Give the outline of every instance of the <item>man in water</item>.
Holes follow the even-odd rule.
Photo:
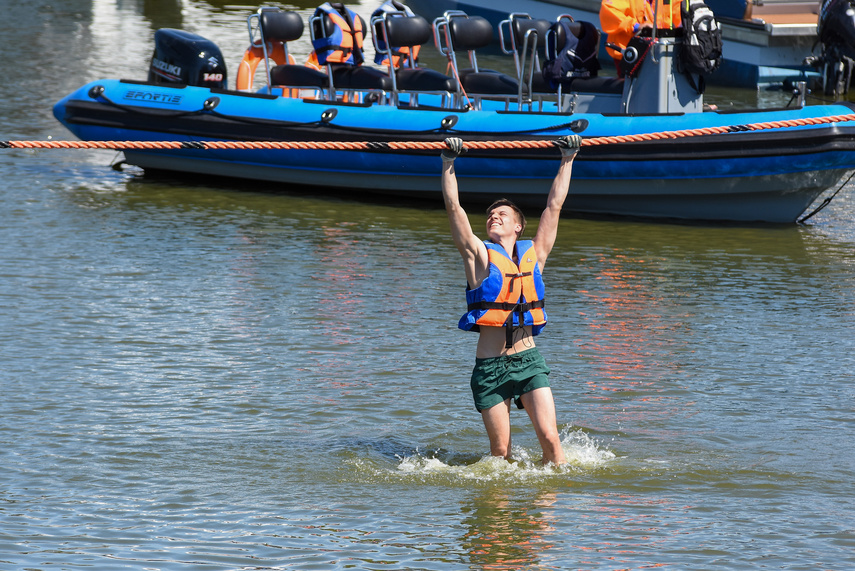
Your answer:
[[[561,209],[568,193],[573,160],[582,142],[578,135],[570,135],[556,140],[563,156],[533,240],[520,240],[526,223],[523,214],[511,201],[500,199],[487,210],[486,231],[489,241],[482,241],[474,234],[467,215],[460,203],[454,161],[464,149],[462,139],[446,138],[447,149],[443,151],[442,190],[454,241],[463,259],[467,285],[468,312],[460,319],[460,329],[479,332],[475,367],[472,374],[471,383],[476,408],[481,414],[489,438],[491,455],[508,458],[511,450],[510,410],[512,401],[528,413],[543,451],[543,462],[559,465],[566,462],[557,427],[554,401],[548,379],[549,369],[536,347],[533,339],[546,325],[543,298],[542,268],[555,243]]]

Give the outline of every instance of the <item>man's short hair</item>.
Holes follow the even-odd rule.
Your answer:
[[[488,216],[495,209],[501,206],[507,206],[513,210],[517,218],[517,220],[521,225],[521,229],[517,234],[517,238],[521,237],[526,227],[526,220],[523,213],[513,202],[503,197],[502,199],[496,200],[493,204],[489,206],[486,212]]]

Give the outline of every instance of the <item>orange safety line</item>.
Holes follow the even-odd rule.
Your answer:
[[[457,68],[453,65],[452,56],[448,54],[448,62],[446,72],[447,76],[449,69],[451,69],[459,86],[467,107],[471,107],[471,102],[463,86],[462,81],[459,75]]]
[[[307,141],[301,142],[271,141],[65,141],[0,141],[0,148],[40,149],[103,149],[112,150],[203,149],[214,150],[237,149],[288,150],[342,150],[346,151],[385,150],[428,150],[441,151],[447,147],[443,141],[423,142],[408,141],[372,142]],[[597,137],[582,139],[582,147],[624,143],[642,142],[689,137],[731,133],[855,121],[855,114],[806,118],[738,125],[711,127],[641,134]],[[556,147],[555,140],[481,141],[465,141],[463,147],[468,150],[533,149]]]

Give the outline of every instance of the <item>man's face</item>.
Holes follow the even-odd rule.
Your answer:
[[[503,237],[509,235],[516,237],[522,228],[513,209],[506,205],[502,205],[491,210],[487,217],[486,225],[486,229],[489,236]]]

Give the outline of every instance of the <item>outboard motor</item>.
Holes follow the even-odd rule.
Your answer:
[[[819,40],[824,45],[831,45],[838,46],[842,54],[855,60],[855,4],[850,0],[824,0],[821,7],[819,16],[818,29]]]
[[[154,36],[155,48],[149,68],[148,81],[165,84],[178,84],[225,89],[227,85],[227,73],[225,61],[219,48],[211,41],[198,35],[178,29],[164,28],[156,31]]]
[[[822,56],[807,58],[806,63],[817,68],[822,68],[822,72],[825,94],[839,97],[847,93],[855,66],[855,2],[851,0],[823,0],[819,11],[818,28],[818,38],[822,46]]]

